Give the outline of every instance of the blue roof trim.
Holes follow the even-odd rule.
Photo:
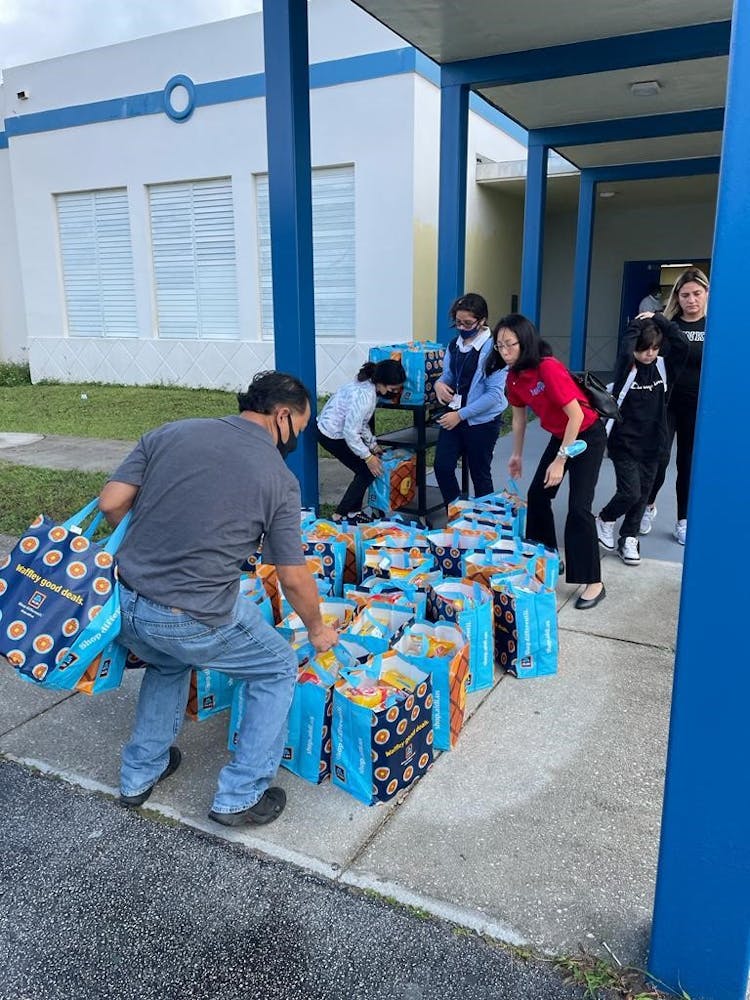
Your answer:
[[[417,73],[429,82],[439,87],[441,84],[441,71],[439,66],[432,60],[419,50],[413,49],[415,57],[414,64],[414,68]]]
[[[657,162],[628,164],[584,169],[580,173],[597,182],[608,182],[694,176],[718,174],[720,166],[720,157],[703,157]]]
[[[315,89],[403,74],[415,71],[415,50],[411,46],[313,64],[310,67],[310,87]]]
[[[158,91],[84,104],[76,105],[8,118],[5,122],[6,133],[0,133],[0,148],[6,148],[10,137],[100,123],[165,112],[165,91]],[[440,86],[441,72],[437,64],[411,46],[313,64],[310,68],[310,87],[316,89],[410,73],[416,73],[434,85]],[[265,77],[262,73],[193,85],[195,108],[265,97]],[[527,145],[527,133],[520,125],[500,112],[478,95],[471,93],[470,109],[492,125],[509,134],[523,145]]]
[[[195,99],[196,107],[205,107],[218,104],[265,97],[265,74],[254,74],[246,76],[233,78],[195,85]]]
[[[164,112],[164,91],[159,91],[96,102],[18,116],[5,119],[6,133],[10,137],[55,130]]]
[[[528,147],[529,135],[527,130],[517,122],[503,113],[487,102],[482,96],[471,91],[469,99],[469,110],[477,114],[492,125],[502,130],[524,146]]]

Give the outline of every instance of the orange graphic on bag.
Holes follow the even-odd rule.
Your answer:
[[[390,493],[391,509],[396,510],[409,504],[416,497],[416,458],[409,458],[400,463],[390,472]]]

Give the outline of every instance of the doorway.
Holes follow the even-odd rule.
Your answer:
[[[702,258],[680,261],[671,260],[655,261],[628,261],[624,263],[618,339],[618,345],[628,324],[638,313],[641,300],[648,295],[651,289],[658,285],[662,302],[665,306],[673,283],[687,267],[696,266],[710,276],[711,259]]]

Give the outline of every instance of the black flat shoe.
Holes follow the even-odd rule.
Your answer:
[[[603,584],[600,592],[596,597],[589,599],[585,599],[579,596],[574,605],[576,609],[583,610],[591,609],[601,602],[606,597],[606,590]]]
[[[156,782],[144,791],[136,795],[132,795],[128,796],[121,793],[119,799],[119,803],[129,808],[134,808],[140,806],[148,799],[156,785],[174,773],[178,768],[181,762],[181,753],[178,747],[171,746],[169,752],[169,763]]]

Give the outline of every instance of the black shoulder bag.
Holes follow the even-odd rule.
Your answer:
[[[586,394],[592,407],[600,416],[606,420],[622,421],[622,416],[617,401],[602,382],[590,370],[576,373],[570,372],[573,378]]]

